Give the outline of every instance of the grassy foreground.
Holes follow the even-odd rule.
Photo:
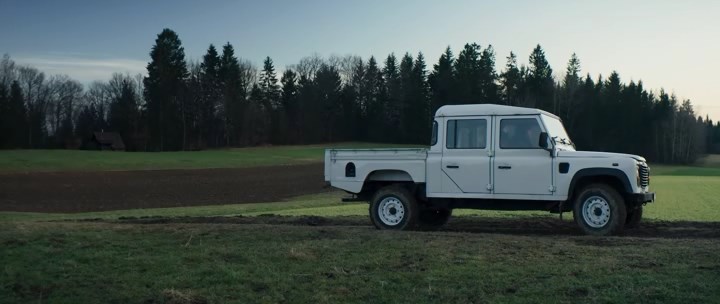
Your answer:
[[[0,241],[3,269],[0,273],[0,303],[20,303],[39,302],[65,303],[407,303],[557,302],[562,303],[592,302],[615,303],[720,303],[720,242],[714,237],[674,238],[669,234],[659,237],[618,237],[598,238],[560,234],[530,236],[498,233],[434,232],[396,232],[378,231],[367,225],[367,204],[342,204],[337,201],[343,194],[336,192],[297,198],[286,202],[254,204],[136,210],[75,214],[0,213]],[[720,177],[655,176],[652,186],[659,194],[659,200],[646,208],[646,221],[720,221],[719,202],[714,198],[720,196]],[[163,218],[243,215],[260,216],[266,214],[301,216],[350,217],[351,226],[312,226],[292,224],[277,224],[258,222],[209,222],[193,224],[181,221],[151,224],[120,218],[156,216]],[[500,212],[461,210],[455,214],[471,222],[490,217],[504,217],[513,224],[537,221],[536,217],[553,217],[545,212]],[[100,222],[45,222],[64,219],[105,219]]]
[[[140,170],[176,169],[235,168],[257,166],[297,164],[322,161],[325,148],[371,148],[394,147],[409,147],[405,145],[396,145],[365,143],[337,143],[339,144],[294,146],[282,146],[196,151],[168,152],[122,152],[67,150],[0,150],[0,172],[74,171]]]
[[[561,302],[566,303],[589,302],[625,303],[651,302],[682,303],[710,303],[719,301],[720,262],[717,253],[720,249],[720,241],[698,239],[658,239],[569,237],[545,236],[512,236],[497,234],[398,232],[377,231],[367,226],[333,228],[280,225],[208,225],[186,224],[161,225],[79,223],[35,223],[31,224],[0,225],[4,264],[0,280],[0,303],[244,303],[410,303]]]

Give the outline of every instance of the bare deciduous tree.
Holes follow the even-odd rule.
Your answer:
[[[311,79],[315,78],[316,73],[325,62],[325,60],[316,53],[311,56],[305,57],[300,59],[299,63],[295,65],[290,67],[291,69],[296,70],[301,77],[305,77],[307,79]]]

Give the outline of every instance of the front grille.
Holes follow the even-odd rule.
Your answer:
[[[645,164],[639,164],[638,166],[638,170],[640,178],[640,185],[641,187],[645,187],[649,186],[650,175],[650,171],[649,167]]]

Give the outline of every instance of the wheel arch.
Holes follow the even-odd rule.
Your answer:
[[[390,185],[397,184],[405,188],[415,195],[418,196],[421,189],[424,190],[424,183],[419,183],[415,181],[409,172],[403,170],[393,169],[379,169],[371,172],[366,176],[361,190],[358,194],[359,197],[369,200],[377,190]],[[419,195],[421,199],[425,197],[424,195]]]
[[[413,178],[408,172],[404,170],[392,169],[378,169],[380,170],[375,170],[369,173],[365,178],[365,182],[372,181],[383,181],[406,182],[414,182]]]
[[[633,192],[632,186],[628,177],[622,170],[610,168],[587,168],[577,171],[571,180],[568,191],[568,199],[572,200],[581,188],[589,184],[596,183],[604,183],[614,188],[623,196]]]

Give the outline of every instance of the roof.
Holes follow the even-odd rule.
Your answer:
[[[469,116],[494,115],[536,115],[543,114],[557,118],[557,116],[551,113],[538,109],[492,104],[468,104],[464,105],[446,105],[439,108],[436,113],[436,117]]]
[[[124,142],[119,134],[114,132],[94,132],[94,138],[99,144],[110,146],[114,150],[124,150],[125,148]]]

